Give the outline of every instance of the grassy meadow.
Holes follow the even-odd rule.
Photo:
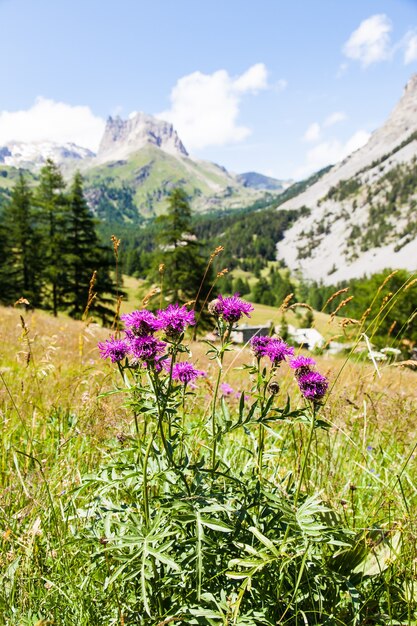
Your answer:
[[[161,626],[176,624],[417,624],[417,390],[415,369],[392,363],[379,363],[377,372],[371,362],[343,356],[316,355],[317,369],[330,380],[330,389],[317,416],[311,416],[290,369],[283,365],[273,374],[280,387],[265,405],[270,373],[255,372],[253,355],[248,347],[237,346],[207,357],[207,343],[185,339],[195,366],[207,373],[191,388],[165,387],[164,416],[146,378],[122,379],[116,365],[100,358],[97,343],[109,337],[111,331],[62,316],[55,318],[43,313],[0,308],[0,623],[15,626],[134,624]],[[341,317],[316,314],[315,323],[327,340],[341,333]],[[257,304],[251,322],[280,321],[280,311]],[[129,297],[123,311],[136,309],[134,282],[124,285]],[[288,312],[288,322],[296,321],[295,312]],[[224,382],[231,388],[220,392]]]

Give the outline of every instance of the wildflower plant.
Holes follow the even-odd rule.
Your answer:
[[[367,554],[367,542],[354,531],[344,527],[341,518],[326,504],[322,495],[309,492],[310,450],[319,430],[330,426],[318,416],[328,389],[328,379],[316,370],[314,359],[298,355],[280,337],[254,337],[250,343],[249,362],[242,369],[242,376],[250,380],[251,392],[242,392],[236,403],[226,401],[233,389],[224,379],[224,356],[233,349],[232,332],[241,317],[249,317],[253,307],[236,294],[230,297],[219,296],[208,305],[217,328],[218,341],[208,342],[207,356],[218,371],[211,380],[193,361],[185,339],[188,328],[195,323],[194,313],[175,303],[154,315],[144,309],[124,316],[125,329],[123,338],[112,338],[98,345],[102,356],[118,366],[124,385],[110,393],[124,393],[133,416],[134,432],[116,443],[109,462],[96,474],[84,477],[77,498],[86,500],[81,513],[86,520],[81,537],[87,542],[104,589],[115,595],[119,613],[111,623],[162,624],[177,620],[192,624],[359,624],[360,610],[357,587],[361,582],[360,566]],[[284,446],[290,441],[300,450],[297,467],[281,467],[273,451],[276,440]],[[291,374],[299,387],[299,400],[295,409],[281,391],[283,379]]]

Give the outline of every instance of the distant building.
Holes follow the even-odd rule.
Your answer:
[[[249,342],[254,336],[268,336],[270,332],[271,326],[269,325],[256,326],[252,326],[245,324],[241,324],[235,328],[232,334],[232,340],[237,343],[241,343],[245,344]]]
[[[304,347],[310,350],[323,347],[325,343],[323,336],[314,328],[296,328],[290,325],[288,327],[288,332],[289,336],[293,342],[297,343],[300,347]]]

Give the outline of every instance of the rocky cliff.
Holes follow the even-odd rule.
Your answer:
[[[155,118],[142,112],[138,112],[123,121],[120,117],[108,118],[104,134],[100,144],[96,160],[101,163],[125,159],[131,154],[138,151],[147,146],[152,145],[173,156],[189,156],[172,124]]]
[[[387,267],[402,267],[413,270],[417,267],[417,74],[407,83],[402,97],[383,126],[373,133],[366,145],[335,166],[315,184],[302,193],[279,207],[279,210],[306,207],[310,210],[310,215],[298,221],[277,246],[278,258],[283,259],[292,270],[300,269],[303,275],[309,278],[329,283],[381,270]]]

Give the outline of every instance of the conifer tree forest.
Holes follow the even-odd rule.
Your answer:
[[[67,186],[59,169],[53,161],[47,160],[41,171],[36,185],[29,185],[24,173],[20,172],[9,197],[2,195],[0,206],[0,303],[11,306],[21,298],[28,302],[27,307],[45,309],[57,316],[59,311],[67,311],[70,316],[79,319],[83,316],[90,295],[95,294],[92,309],[95,315],[105,323],[111,319],[112,314],[108,305],[116,290],[111,276],[112,260],[111,252],[101,245],[95,227],[95,222],[84,196],[82,176],[75,173],[71,184]]]

